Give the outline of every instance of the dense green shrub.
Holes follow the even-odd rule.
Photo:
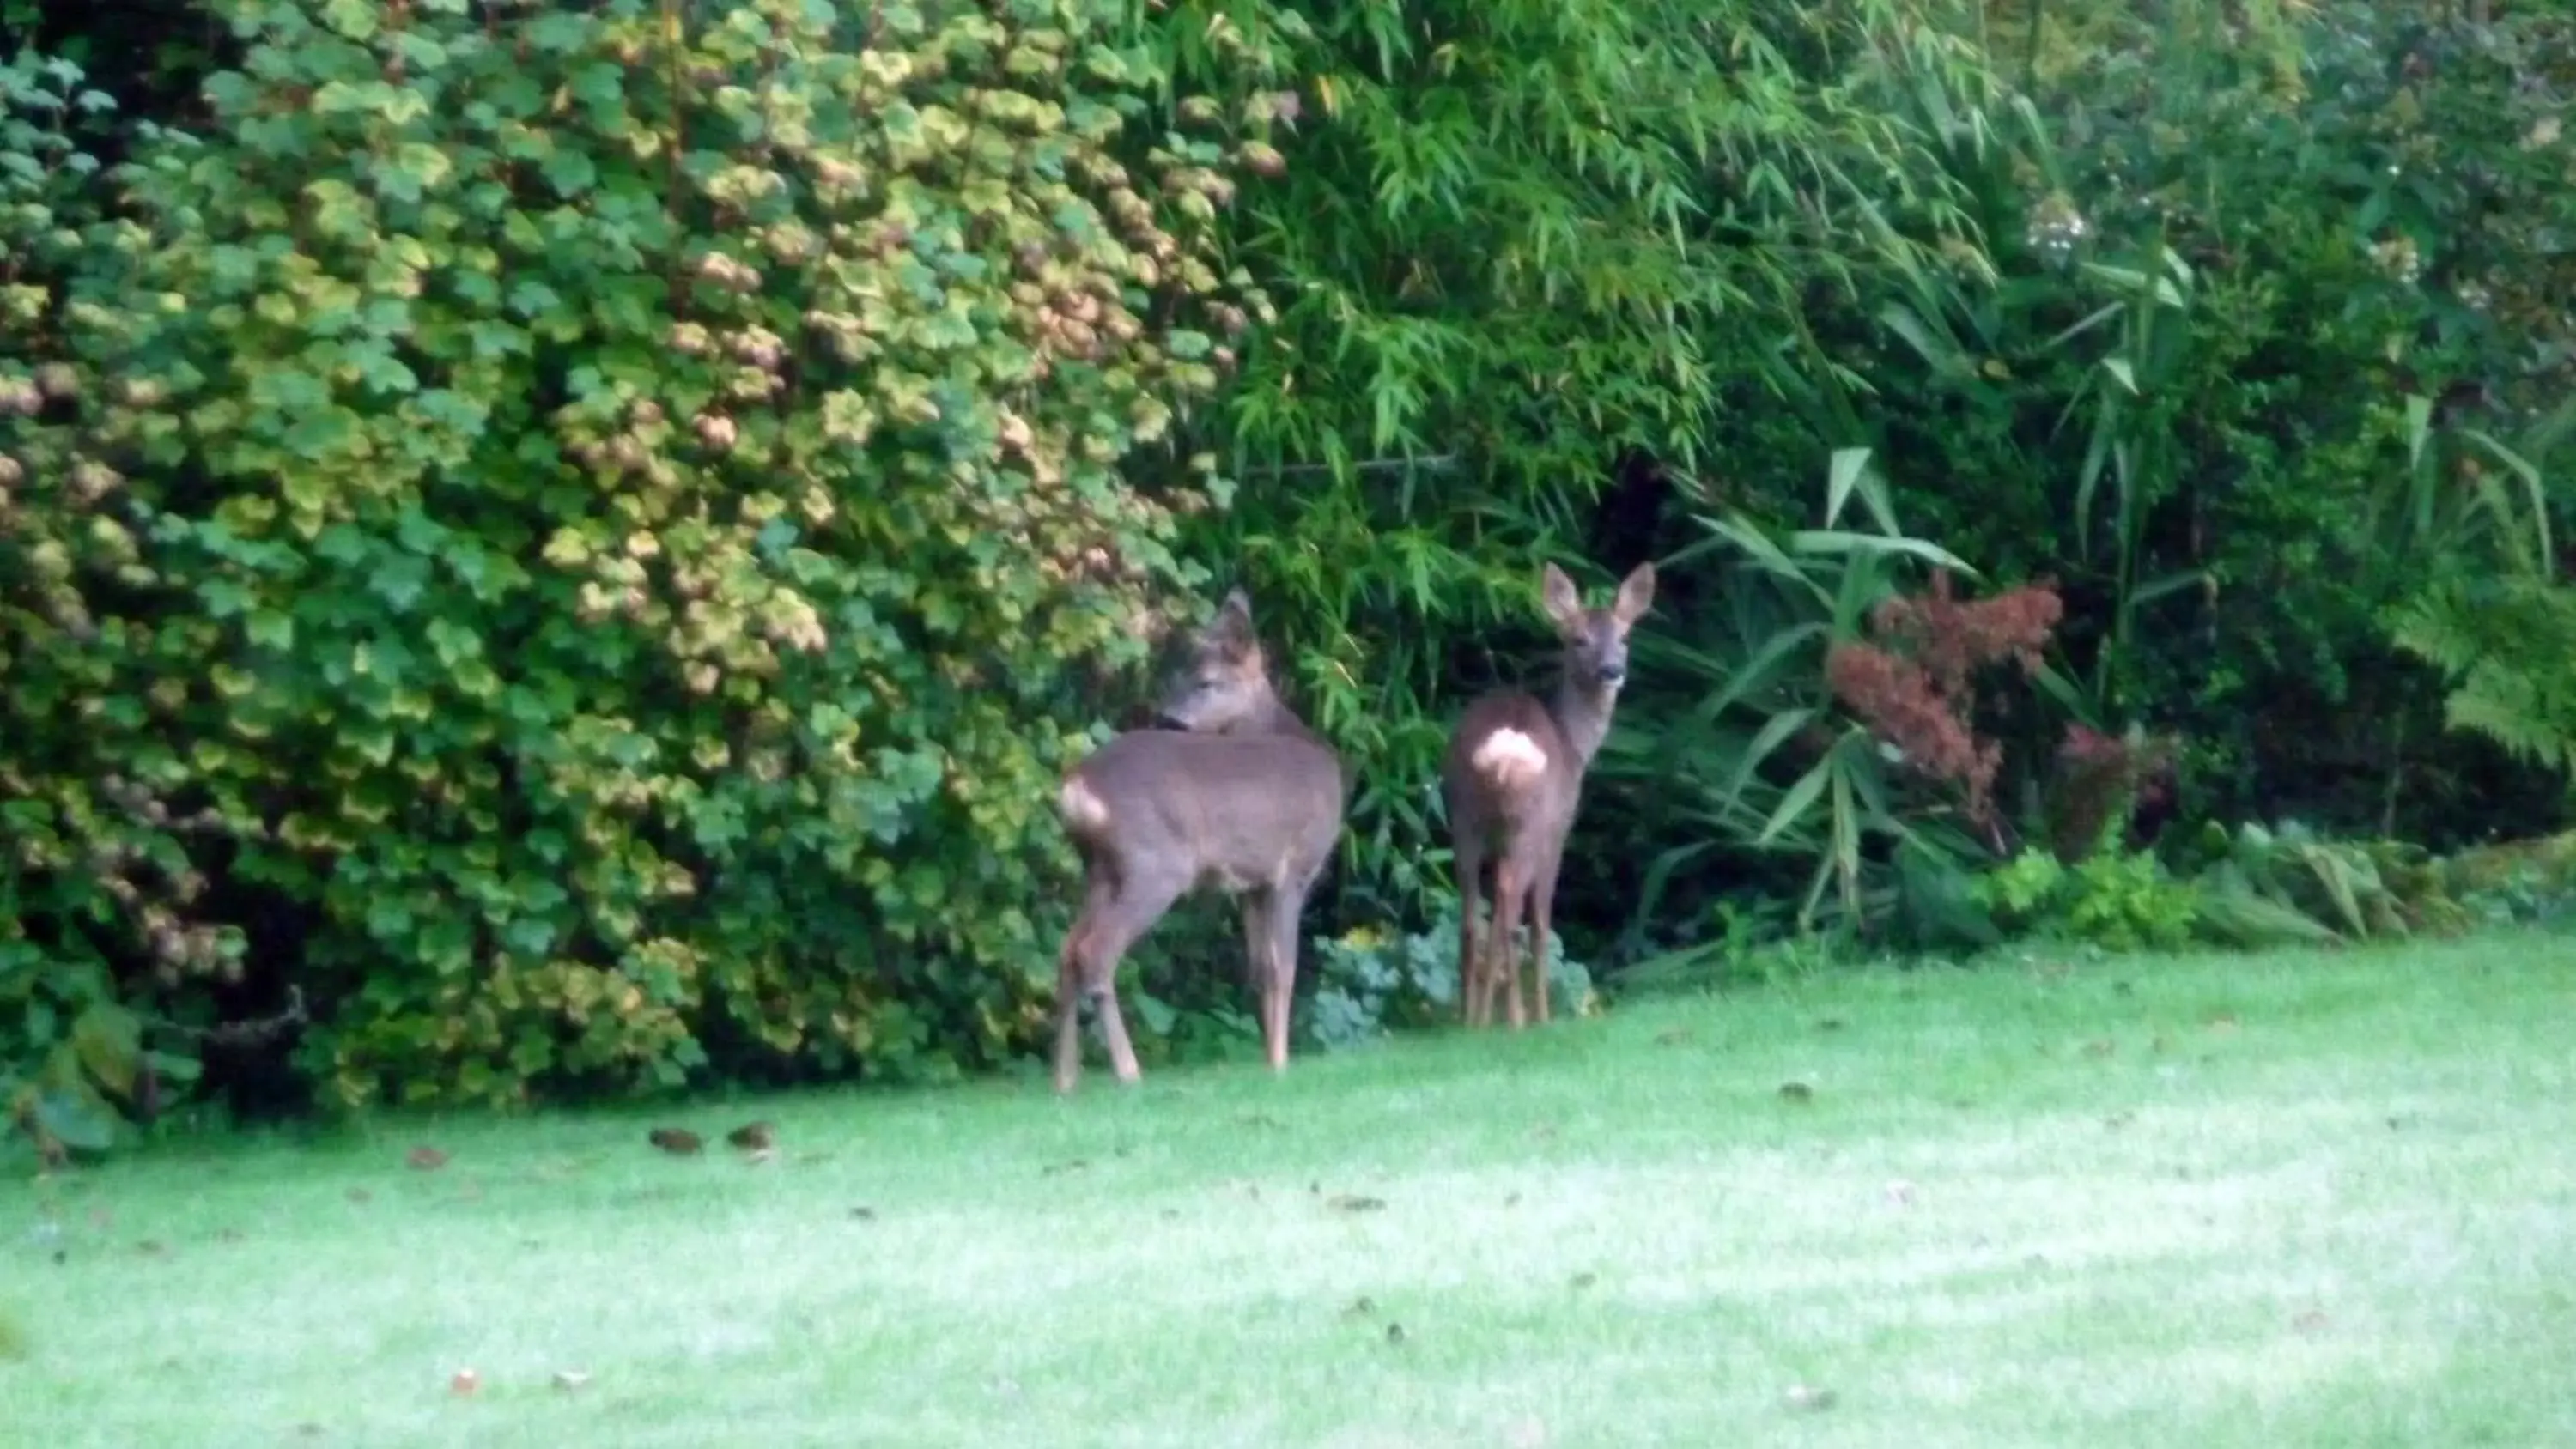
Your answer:
[[[1063,860],[1046,801],[1103,683],[1142,653],[1195,573],[1170,552],[1173,518],[1224,488],[1209,459],[1120,479],[1235,362],[1229,343],[1268,303],[1224,277],[1210,238],[1244,163],[1270,166],[1264,93],[1243,86],[1156,109],[1166,80],[1108,3],[1038,0],[938,16],[901,4],[844,16],[795,0],[512,10],[239,0],[221,6],[246,60],[208,80],[203,134],[148,130],[121,180],[125,217],[65,232],[13,212],[11,244],[53,247],[11,300],[41,349],[0,362],[0,390],[41,404],[10,441],[9,583],[6,842],[18,936],[0,1002],[85,994],[199,1010],[172,973],[224,969],[301,985],[317,1009],[301,1062],[340,1099],[511,1101],[533,1090],[677,1080],[722,1050],[727,1070],[944,1074],[1012,1050],[1034,1024]]]
[[[2115,952],[2179,949],[2192,941],[2201,908],[2199,893],[2189,882],[2173,878],[2153,853],[2115,849],[2096,852],[2071,867],[2046,850],[2030,848],[1978,879],[1974,898],[1992,912],[1997,926],[2016,937],[2071,941]]]
[[[1043,807],[1052,770],[1206,574],[1241,575],[1276,628],[1286,682],[1360,767],[1344,861],[1309,930],[1388,922],[1402,946],[1310,946],[1310,1028],[1335,1038],[1431,1012],[1447,870],[1432,764],[1458,702],[1551,657],[1530,593],[1537,558],[1666,569],[1631,687],[1568,853],[1560,923],[1604,973],[1667,945],[1735,971],[1781,930],[1827,918],[1917,945],[1983,944],[1999,928],[1970,880],[2009,836],[2047,841],[2094,938],[2164,939],[2177,896],[2123,840],[2132,793],[2074,799],[2062,740],[2176,737],[2187,822],[2313,817],[2334,834],[2451,840],[2560,822],[2568,797],[2535,777],[2571,758],[2564,549],[2576,183],[2576,20],[2545,6],[2437,16],[2406,0],[2323,8],[2088,0],[1969,16],[1942,0],[1795,7],[1766,0],[1262,0],[1230,5],[1018,0],[958,8],[612,0],[571,7],[297,0],[162,0],[143,8],[47,6],[45,36],[92,49],[152,112],[111,132],[73,72],[21,60],[0,77],[0,671],[0,1108],[70,1142],[187,1072],[191,1029],[310,995],[302,1070],[342,1098],[478,1099],[727,1073],[941,1075],[1009,1054],[1033,1025],[1064,864]],[[1962,720],[1999,763],[1953,799],[1835,690],[1830,662],[1922,562],[1952,566],[1985,597],[2044,582],[2065,607],[2047,667]],[[2176,870],[2238,937],[2317,939],[2450,920],[2413,851],[2223,832],[2229,849]],[[1230,1050],[1236,935],[1223,912],[1184,910],[1138,954],[1147,1053]]]
[[[2203,937],[2233,946],[2455,934],[2471,921],[2443,863],[2420,846],[2396,841],[2337,841],[2295,822],[2276,829],[2249,822],[2230,832],[2211,824],[2179,850],[2180,864],[2202,888],[2201,924]]]
[[[142,695],[165,670],[181,680],[198,662],[180,653],[131,649],[125,619],[98,619],[93,593],[116,589],[130,597],[154,584],[131,520],[114,506],[123,478],[92,457],[48,458],[41,423],[76,407],[95,379],[68,338],[53,277],[84,274],[110,259],[116,232],[102,224],[93,124],[111,103],[82,85],[78,67],[22,53],[0,68],[0,324],[14,344],[0,359],[0,682],[0,990],[0,1150],[107,1146],[118,1108],[147,1104],[159,1080],[184,1081],[196,1068],[189,1056],[152,1050],[127,996],[136,975],[165,988],[239,972],[241,934],[193,918],[209,886],[185,844],[210,822],[178,813],[122,772],[132,769],[115,743],[133,739]],[[121,959],[97,947],[102,937],[122,948]]]
[[[1372,0],[1361,5],[1265,0],[1226,8],[1221,26],[1305,81],[1297,93],[1291,170],[1246,186],[1230,236],[1237,256],[1281,301],[1281,317],[1204,433],[1244,479],[1234,505],[1186,521],[1185,547],[1244,576],[1292,638],[1303,697],[1361,765],[1337,900],[1319,901],[1317,925],[1428,917],[1451,890],[1434,779],[1453,712],[1482,687],[1533,679],[1554,655],[1534,596],[1542,556],[1605,577],[1690,541],[1688,514],[1733,506],[1740,488],[1784,479],[1802,501],[1825,449],[1778,396],[1818,361],[1802,341],[1809,303],[1904,261],[1943,266],[1945,202],[1921,132],[1890,117],[1884,97],[1979,65],[1923,21],[1938,8],[1891,0],[1824,9],[1739,0]],[[1639,844],[1625,816],[1635,777],[1603,771],[1568,851],[1560,926],[1584,939],[1623,922]],[[1714,568],[1671,581],[1640,637],[1676,628],[1717,589]],[[1163,40],[1191,76],[1215,23],[1203,7],[1173,6]],[[1777,456],[1716,451],[1730,419],[1772,417]],[[1920,73],[1892,76],[1888,52],[1917,54]],[[1915,235],[1890,231],[1890,214],[1921,222]]]
[[[2561,304],[2576,282],[2561,236],[2576,219],[2576,148],[2562,125],[2576,73],[2576,17],[2537,6],[2482,19],[2381,2],[2256,14],[2201,0],[2151,8],[2114,1],[2035,8],[2007,29],[2034,124],[1996,133],[1956,126],[1944,159],[1984,223],[2000,275],[1986,287],[1928,275],[1885,304],[1892,347],[1871,417],[1892,452],[1953,483],[1925,490],[1920,527],[2006,580],[2049,571],[2069,597],[2068,669],[2097,728],[2150,718],[2185,738],[2185,813],[2229,819],[2294,810],[2342,828],[2450,839],[2553,822],[2560,805],[2474,740],[2447,737],[2423,668],[2390,646],[2388,611],[2426,587],[2549,559],[2571,516],[2562,449],[2575,418],[2576,332]]]
[[[1313,944],[1315,989],[1307,1011],[1307,1032],[1322,1048],[1342,1048],[1376,1040],[1391,1030],[1445,1024],[1456,1020],[1459,1007],[1459,922],[1457,898],[1451,897],[1424,930],[1406,932],[1361,926],[1335,936],[1318,937]],[[1562,935],[1552,931],[1544,945],[1547,980],[1555,1010],[1566,1016],[1588,1015],[1599,1008],[1591,974],[1583,963],[1568,956]],[[1515,958],[1526,973],[1527,955]],[[1525,936],[1521,952],[1531,949]]]

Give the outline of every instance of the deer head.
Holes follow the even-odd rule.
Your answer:
[[[1213,619],[1193,635],[1157,711],[1158,717],[1172,726],[1195,733],[1226,733],[1267,726],[1279,704],[1268,678],[1264,653],[1256,635],[1246,594],[1239,587],[1229,592]]]
[[[1543,602],[1564,646],[1565,684],[1588,695],[1613,694],[1623,683],[1627,673],[1628,637],[1632,627],[1651,607],[1656,579],[1652,563],[1640,564],[1623,582],[1611,603],[1602,609],[1585,609],[1575,583],[1551,561],[1544,567]]]

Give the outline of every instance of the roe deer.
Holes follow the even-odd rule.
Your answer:
[[[1562,677],[1551,704],[1522,691],[1502,690],[1480,697],[1467,708],[1452,736],[1444,761],[1443,784],[1460,899],[1460,986],[1462,1019],[1472,1026],[1491,1022],[1494,988],[1506,982],[1510,1025],[1524,1026],[1523,992],[1515,962],[1515,936],[1526,909],[1531,929],[1537,1020],[1549,1021],[1547,958],[1552,901],[1564,843],[1578,808],[1583,775],[1607,734],[1626,669],[1628,633],[1651,605],[1656,576],[1650,562],[1629,573],[1608,608],[1586,610],[1574,583],[1551,562],[1544,567],[1543,603],[1563,642]],[[1494,861],[1494,920],[1486,951],[1477,949],[1482,865]]]
[[[1085,903],[1060,952],[1054,1083],[1058,1093],[1071,1091],[1079,1073],[1079,1002],[1092,997],[1117,1078],[1132,1084],[1140,1075],[1116,997],[1115,972],[1122,955],[1185,894],[1210,886],[1241,899],[1249,967],[1261,990],[1263,1032],[1270,1066],[1285,1069],[1301,910],[1341,829],[1346,782],[1340,757],[1274,693],[1243,591],[1230,591],[1212,622],[1198,634],[1158,713],[1178,729],[1136,729],[1116,736],[1067,772],[1057,806],[1085,865]]]

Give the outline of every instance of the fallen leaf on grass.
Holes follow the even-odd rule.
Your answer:
[[[451,1394],[460,1397],[472,1396],[479,1390],[480,1382],[478,1373],[470,1367],[457,1370],[450,1378],[449,1387]]]
[[[662,1151],[675,1155],[691,1155],[700,1152],[703,1146],[702,1139],[695,1133],[684,1129],[661,1127],[648,1131],[648,1143]]]
[[[1802,1411],[1822,1411],[1833,1406],[1837,1397],[1832,1390],[1817,1388],[1801,1384],[1792,1386],[1785,1396],[1788,1407]]]
[[[436,1147],[423,1145],[412,1148],[406,1155],[406,1165],[417,1170],[435,1170],[444,1166],[449,1160],[449,1155]]]
[[[1337,1194],[1325,1200],[1328,1207],[1345,1212],[1358,1212],[1382,1210],[1387,1206],[1385,1201],[1376,1197],[1346,1194]]]
[[[559,1391],[575,1391],[585,1386],[590,1381],[590,1376],[587,1372],[574,1370],[559,1370],[552,1377],[552,1386]]]
[[[765,1121],[756,1121],[735,1128],[727,1134],[727,1141],[736,1148],[756,1152],[766,1151],[774,1146],[774,1130],[771,1124]]]
[[[1782,1084],[1777,1090],[1777,1094],[1783,1101],[1804,1104],[1812,1101],[1814,1093],[1810,1085],[1804,1082],[1793,1081]]]

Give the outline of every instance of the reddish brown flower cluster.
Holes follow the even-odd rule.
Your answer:
[[[1975,735],[1973,677],[1984,667],[2009,660],[2027,674],[2037,671],[2044,647],[2063,614],[2062,602],[2050,584],[2025,586],[1982,601],[1956,599],[1947,572],[1936,572],[1926,595],[1888,599],[1871,612],[1872,630],[1885,644],[1854,643],[1835,646],[1826,659],[1827,681],[1835,696],[1883,741],[1902,752],[1907,766],[1921,776],[1959,788],[1969,820],[1992,829],[1991,788],[2000,763],[2001,745]]]

